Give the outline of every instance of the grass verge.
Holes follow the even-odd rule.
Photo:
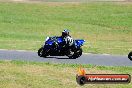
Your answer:
[[[71,33],[72,36],[76,39],[84,39],[87,41],[86,42],[83,48],[84,48],[84,52],[89,53],[89,52],[94,53],[99,53],[120,54],[128,54],[128,53],[132,48],[132,19],[132,4],[130,3],[116,3],[112,2],[108,3],[107,2],[103,2],[75,3],[27,3],[0,2],[0,48],[3,49],[10,49],[31,50],[38,50],[38,49],[41,45],[46,37],[47,36],[61,35],[61,31],[65,28],[66,28],[70,29]]]
[[[90,84],[82,86],[80,86],[76,83],[76,79],[75,77],[77,73],[77,68],[78,70],[79,65],[75,64],[56,64],[39,62],[35,62],[17,61],[0,61],[0,88],[63,88],[61,87],[66,88],[130,88],[132,87],[132,83],[128,84]],[[121,73],[128,74],[132,75],[132,67],[110,67],[104,66],[86,65],[82,65],[88,73],[97,73],[101,74],[116,73]]]

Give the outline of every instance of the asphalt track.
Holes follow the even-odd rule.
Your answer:
[[[37,54],[37,52],[28,51],[24,51],[8,50],[0,50],[0,60],[14,60],[29,61],[45,62],[60,63],[67,63],[71,64],[69,63],[76,64],[91,64],[103,66],[132,66],[132,61],[131,61],[127,58],[127,54],[126,56],[120,55],[109,55],[105,54],[107,55],[101,54],[83,54],[80,58],[74,59],[70,59],[64,56],[54,56],[46,58],[39,57]]]

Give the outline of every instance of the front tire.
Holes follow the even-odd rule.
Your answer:
[[[132,51],[128,54],[128,58],[132,61]]]
[[[81,56],[82,54],[82,48],[79,48],[79,49],[72,51],[69,52],[71,53],[67,56],[71,59],[75,59]]]

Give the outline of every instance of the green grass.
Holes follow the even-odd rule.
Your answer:
[[[57,64],[38,62],[34,62],[16,61],[0,61],[0,88],[63,88],[61,87],[66,88],[130,88],[132,87],[132,83],[126,84],[88,84],[83,86],[79,86],[76,82],[76,78],[77,70],[79,67],[79,65],[75,64]],[[132,75],[132,67],[110,67],[104,66],[86,65],[82,65],[82,66],[87,72],[88,73],[93,74],[99,73],[106,74],[118,74],[122,73],[124,74],[128,74]]]
[[[61,35],[61,31],[65,28],[71,29],[70,30],[71,34],[76,40],[76,38],[84,39],[87,41],[86,42],[83,48],[86,53],[90,52],[95,53],[99,53],[120,54],[128,54],[128,53],[132,48],[132,4],[126,3],[125,4],[121,3],[108,3],[104,2],[94,3],[5,3],[0,2],[0,48],[3,49],[15,49],[28,50],[32,50],[36,51],[41,45],[46,37],[46,36]]]

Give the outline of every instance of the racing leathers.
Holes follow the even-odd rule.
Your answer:
[[[72,37],[70,36],[67,36],[63,37],[63,39],[64,41],[66,46],[69,47],[73,45],[74,43],[74,41]]]

